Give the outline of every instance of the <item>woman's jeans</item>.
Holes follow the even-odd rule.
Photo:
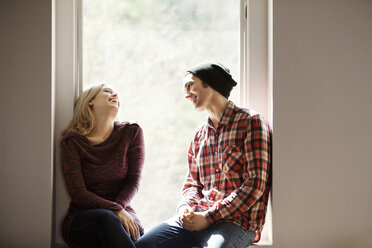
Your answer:
[[[244,248],[249,246],[255,237],[255,233],[252,231],[246,230],[232,223],[221,223],[211,226],[205,230],[192,232],[184,229],[176,216],[152,229],[139,239],[136,243],[136,248],[188,248],[197,247],[204,248],[202,247],[213,248]]]
[[[110,210],[102,209],[92,209],[80,213],[76,216],[72,224],[70,234],[70,242],[78,245],[82,247],[95,247],[114,248],[118,247],[123,248],[135,248],[135,246],[129,235],[127,233],[118,217]]]

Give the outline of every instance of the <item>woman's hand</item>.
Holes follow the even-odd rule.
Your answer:
[[[122,224],[127,232],[131,237],[133,240],[137,240],[139,237],[139,228],[136,222],[133,218],[126,210],[122,209],[121,211],[115,212],[115,213],[120,220]]]

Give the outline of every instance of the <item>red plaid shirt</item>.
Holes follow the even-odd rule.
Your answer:
[[[184,184],[182,205],[186,204],[200,211],[208,211],[206,217],[209,223],[226,222],[232,222],[246,229],[260,233],[263,227],[271,184],[271,130],[267,122],[259,115],[249,110],[237,107],[230,101],[216,129],[210,120],[199,127],[190,146],[188,155],[189,171]]]

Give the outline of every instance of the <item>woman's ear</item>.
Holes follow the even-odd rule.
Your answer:
[[[93,106],[93,100],[92,100],[88,102],[89,107],[90,106]]]

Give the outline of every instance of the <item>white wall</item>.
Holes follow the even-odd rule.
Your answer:
[[[0,113],[1,118],[0,127],[0,247],[36,247],[40,248],[50,247],[51,241],[52,209],[52,183],[53,135],[52,93],[53,87],[52,64],[52,0],[1,0],[0,5]]]
[[[316,247],[337,248],[341,247],[364,248],[372,247],[372,93],[372,1],[368,0],[274,0],[274,48],[273,74],[274,96],[274,138],[273,211],[274,247],[286,248],[297,247]]]

